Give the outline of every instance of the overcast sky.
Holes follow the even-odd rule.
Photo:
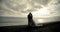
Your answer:
[[[43,9],[43,8],[45,9],[46,8],[48,9],[48,11],[50,11],[50,15],[54,15],[55,16],[57,15],[57,16],[60,16],[60,0],[0,0],[0,16],[26,16],[29,12],[32,12],[34,14],[34,17],[36,13],[35,12],[37,12],[39,14],[40,11],[39,10]],[[35,14],[34,14],[35,13]]]

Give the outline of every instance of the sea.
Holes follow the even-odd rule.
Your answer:
[[[0,16],[0,26],[9,26],[22,25],[28,25],[28,18],[26,17],[6,17]],[[33,18],[34,22],[36,25],[46,23],[48,23],[60,21],[60,16],[54,16],[56,17],[51,17],[43,18],[37,17]]]

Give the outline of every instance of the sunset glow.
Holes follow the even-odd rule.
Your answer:
[[[48,8],[44,7],[40,9],[37,9],[37,11],[31,13],[34,15],[36,16],[34,17],[41,17],[50,16],[50,10],[49,12]]]

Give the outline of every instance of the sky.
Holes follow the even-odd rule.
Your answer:
[[[33,15],[34,16],[39,17],[43,16],[41,17],[48,16],[60,16],[60,0],[0,0],[0,16],[9,16],[16,17],[14,16],[21,17],[26,17],[30,11]]]
[[[53,22],[53,21],[60,21],[60,18],[59,17],[55,18],[54,16],[60,16],[60,0],[0,0],[0,16],[8,16],[8,17],[26,17],[29,14],[30,11],[33,14],[34,17],[43,17],[43,19],[41,19],[39,18],[39,19],[34,19],[34,20],[37,20],[35,21],[37,23],[38,22],[38,23],[45,23],[45,22],[49,22],[50,21],[50,22]],[[26,22],[27,20],[24,20],[22,18],[21,19],[16,19],[14,18],[15,20],[13,20],[12,19],[10,20],[10,18],[8,20],[6,19],[5,18],[1,21],[2,22],[2,24],[0,23],[0,25],[3,25],[3,26],[8,24],[8,25],[12,25],[13,24],[13,25],[16,25],[17,24],[18,25],[18,24],[27,24],[27,22]],[[44,17],[50,17],[49,19],[48,18],[44,18]],[[5,21],[5,22],[8,22],[6,23],[5,24],[3,23]],[[16,21],[18,21],[17,23],[15,23]],[[21,21],[24,21],[24,22],[21,22]],[[9,24],[9,23],[11,23]],[[25,19],[25,18],[24,18]],[[21,19],[22,19],[22,20]],[[15,21],[15,22],[14,22]]]

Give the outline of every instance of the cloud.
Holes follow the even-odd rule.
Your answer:
[[[60,9],[60,5],[59,0],[53,0],[49,3],[48,4],[49,10],[53,12],[50,12],[54,14],[52,15],[59,15],[60,17],[59,11],[60,13],[59,9],[60,11],[59,7]]]
[[[15,16],[19,16],[26,15],[30,12],[34,12],[38,10],[36,9],[40,9],[44,7],[48,7],[49,9],[50,10],[54,12],[51,12],[51,13],[59,15],[60,10],[59,12],[60,8],[59,10],[60,6],[60,0],[0,0],[3,2],[1,3],[0,4],[1,4],[0,15],[5,15],[3,16],[7,15],[5,16],[11,16],[11,15]]]

